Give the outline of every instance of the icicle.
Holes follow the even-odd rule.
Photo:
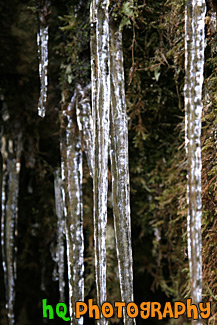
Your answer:
[[[47,75],[48,65],[48,26],[40,25],[40,29],[38,34],[37,35],[38,52],[39,58],[39,67],[40,87],[40,95],[38,105],[38,115],[41,117],[45,117],[45,109],[47,98],[47,93],[48,79]]]
[[[215,11],[211,11],[211,17],[210,15],[212,25],[214,30],[215,31],[216,31],[217,25],[217,15]]]
[[[185,87],[184,91],[185,101],[185,136],[188,170],[187,194],[188,212],[187,220],[188,240],[188,248],[189,264],[191,279],[191,289],[192,303],[197,304],[202,301],[202,261],[201,250],[202,246],[201,239],[201,217],[202,213],[201,190],[201,146],[200,142],[201,130],[202,98],[203,71],[204,65],[204,40],[205,18],[205,13],[206,9],[204,0],[186,0],[185,28]],[[202,324],[202,320],[192,320],[192,324]]]
[[[6,300],[6,306],[9,325],[15,324],[14,310],[15,296],[16,263],[17,248],[15,242],[17,235],[17,225],[18,205],[19,183],[20,164],[21,146],[21,137],[19,134],[16,145],[12,140],[7,140],[5,136],[2,137],[2,143],[1,150],[3,161],[3,170],[2,193],[2,209],[1,232],[1,239],[3,263],[4,276],[5,280]]]
[[[94,229],[95,251],[96,284],[97,292],[97,303],[101,306],[106,300],[106,235],[107,213],[107,199],[108,181],[107,177],[108,167],[108,155],[109,133],[109,116],[110,94],[109,58],[109,38],[108,1],[104,0],[100,1],[96,0],[92,2],[91,15],[91,24],[93,31],[91,38],[92,64],[92,76],[93,130],[94,164],[93,162],[93,185],[94,207]],[[105,324],[108,322],[103,318],[97,322],[100,324]],[[96,36],[93,35],[95,27],[96,24]],[[96,43],[92,44],[95,37]],[[93,49],[96,45],[96,50]],[[97,65],[97,72],[96,69],[96,63]]]
[[[91,97],[92,105],[92,120],[94,124],[94,122],[96,118],[95,116],[95,112],[97,103],[97,88],[98,68],[97,70],[98,64],[97,56],[96,37],[96,24],[97,20],[96,13],[96,5],[95,0],[91,1],[90,10],[90,22],[91,30],[90,37],[91,57],[91,91],[92,99]],[[93,135],[94,139],[95,137],[93,133]],[[94,128],[93,131],[94,133]]]
[[[65,135],[62,140],[61,146],[62,166],[61,164],[62,172],[63,190],[64,208],[66,219],[66,235],[68,268],[69,286],[69,295],[70,315],[72,318],[72,324],[83,324],[83,318],[77,319],[75,317],[75,301],[84,301],[84,280],[83,275],[84,271],[83,258],[84,243],[83,234],[83,216],[82,193],[82,161],[81,140],[79,132],[76,125],[76,91],[69,105],[65,108],[63,108],[62,130]],[[64,120],[66,124],[64,126]]]
[[[87,158],[88,168],[89,166],[90,175],[93,176],[93,153],[94,155],[93,148],[93,122],[90,101],[90,94],[91,84],[90,84],[83,89],[82,88],[78,83],[77,88],[78,98],[76,108],[76,112],[79,131],[82,133],[82,139],[84,143],[84,150]]]
[[[60,175],[60,170],[57,170],[55,174],[54,184],[55,194],[56,216],[57,214],[57,241],[56,254],[56,258],[58,266],[58,273],[59,287],[60,301],[63,302],[65,301],[65,286],[64,273],[65,269],[64,260],[64,244],[65,224],[65,220],[63,211],[63,207],[62,196],[61,191],[62,183]]]
[[[129,176],[128,153],[128,128],[125,98],[125,92],[122,45],[122,35],[117,24],[113,20],[110,23],[110,55],[111,77],[111,149],[110,153],[111,159],[112,182],[114,221],[115,234],[119,271],[121,295],[122,301],[128,303],[133,301],[133,277],[132,262],[131,233],[130,206],[129,189]],[[129,318],[124,312],[124,324],[135,324],[135,319]]]

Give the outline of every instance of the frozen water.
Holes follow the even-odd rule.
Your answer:
[[[111,21],[110,24],[110,57],[111,79],[111,146],[110,155],[111,159],[112,181],[113,203],[114,223],[116,243],[118,261],[121,296],[122,301],[128,303],[133,301],[133,279],[131,237],[130,199],[129,196],[129,175],[128,152],[128,128],[126,108],[125,97],[125,92],[122,45],[122,35],[117,24]],[[124,313],[124,324],[135,324],[135,319],[127,317],[127,313]]]
[[[3,160],[3,169],[2,192],[2,207],[1,230],[1,236],[2,254],[6,296],[6,306],[9,325],[15,324],[14,312],[15,294],[16,265],[16,260],[17,248],[15,244],[15,238],[17,235],[17,226],[18,206],[19,184],[20,163],[21,147],[21,136],[18,134],[16,143],[10,139],[8,140],[3,135],[1,143],[1,152]]]
[[[64,250],[65,252],[64,246],[65,224],[65,220],[63,206],[62,194],[61,192],[62,182],[60,174],[60,170],[57,170],[55,174],[54,184],[55,196],[55,201],[57,220],[57,238],[56,257],[56,261],[58,265],[58,273],[59,287],[60,301],[63,302],[65,301],[65,286],[64,273],[65,269],[64,256]]]
[[[93,30],[91,32],[91,43],[92,95],[93,136],[93,149],[94,153],[93,166],[93,185],[94,207],[94,231],[95,253],[96,286],[97,290],[97,303],[101,306],[106,300],[106,236],[107,214],[107,202],[108,180],[107,176],[108,168],[109,123],[110,93],[109,49],[109,30],[108,7],[108,2],[104,0],[101,1],[97,0],[92,2],[91,11],[91,24]],[[97,322],[102,325],[107,324],[107,320],[103,318]]]
[[[62,128],[64,134],[61,140],[61,159],[62,188],[66,230],[67,263],[68,267],[69,291],[69,297],[70,315],[72,318],[72,324],[76,324],[83,325],[83,318],[77,319],[75,317],[75,301],[84,301],[84,280],[83,275],[84,271],[83,256],[84,247],[83,228],[83,215],[82,192],[82,161],[81,138],[80,133],[76,125],[76,121],[72,119],[75,118],[77,93],[76,91],[68,106],[64,109],[62,113],[65,118],[66,124]]]
[[[189,266],[191,278],[191,294],[194,305],[202,301],[202,258],[201,251],[202,247],[201,236],[201,218],[202,212],[201,189],[201,169],[202,165],[201,158],[201,147],[200,140],[201,132],[202,98],[203,72],[204,70],[204,41],[205,19],[206,6],[204,0],[186,1],[185,26],[185,86],[184,90],[185,104],[185,140],[188,168],[187,191],[188,214],[187,218],[188,248]],[[194,324],[202,324],[202,320],[197,320]]]
[[[49,38],[48,31],[48,26],[41,25],[40,28],[39,32],[37,35],[38,52],[39,60],[39,68],[40,88],[40,95],[38,105],[38,114],[41,118],[45,116],[45,109],[47,98],[47,93],[48,79],[47,75],[48,67],[48,36]]]

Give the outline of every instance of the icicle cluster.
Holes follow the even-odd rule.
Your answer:
[[[188,241],[188,251],[191,280],[191,292],[193,303],[197,304],[202,301],[202,261],[201,250],[202,246],[201,239],[201,217],[202,213],[201,190],[201,146],[200,142],[201,130],[202,98],[203,73],[204,67],[204,40],[205,18],[205,0],[186,0],[185,30],[185,87],[184,91],[185,103],[185,141],[187,157],[188,171],[187,193],[188,213],[187,219]],[[202,324],[201,320],[191,322],[197,324]]]
[[[57,239],[56,256],[56,260],[58,267],[59,292],[60,296],[60,301],[63,302],[65,301],[65,287],[64,272],[65,268],[64,257],[64,245],[65,223],[65,219],[63,209],[62,192],[61,194],[62,183],[60,175],[60,170],[57,170],[55,174],[54,184],[55,194],[55,201],[57,220]]]
[[[6,299],[6,307],[9,325],[15,324],[14,310],[15,296],[16,263],[16,258],[17,248],[15,242],[17,234],[18,203],[19,187],[20,162],[21,148],[21,136],[18,135],[18,141],[8,140],[4,135],[2,138],[1,151],[3,162],[2,198],[2,208],[1,231],[1,242],[2,250],[3,268],[5,281]]]
[[[40,95],[38,105],[38,115],[41,117],[45,117],[45,109],[47,98],[48,75],[47,77],[48,66],[48,26],[40,25],[40,29],[38,34],[37,35],[38,54],[39,58],[39,67],[40,87]]]
[[[91,176],[93,177],[94,205],[94,229],[97,302],[100,307],[106,300],[106,238],[108,182],[108,157],[109,145],[111,149],[111,161],[112,167],[114,220],[121,292],[122,300],[127,303],[133,300],[133,279],[130,219],[129,186],[128,151],[128,133],[124,86],[124,79],[122,45],[122,39],[118,27],[114,23],[109,26],[108,7],[109,3],[105,0],[101,1],[94,0],[91,5],[91,65],[92,87],[92,113],[90,103],[90,85],[83,88],[78,84],[69,105],[63,105],[61,128],[62,133],[61,140],[61,166],[63,207],[66,223],[67,260],[68,264],[70,307],[70,314],[73,324],[83,324],[83,318],[75,320],[74,302],[84,300],[83,259],[83,222],[82,199],[82,163],[81,140],[83,141],[84,147]],[[60,184],[56,175],[55,191],[56,195],[56,201],[58,201]],[[124,324],[134,324],[135,320],[127,318],[124,312]],[[102,318],[97,322],[102,325],[107,324],[106,318]]]
[[[63,195],[64,201],[64,211],[66,219],[66,234],[67,256],[69,287],[69,297],[70,315],[72,320],[72,324],[83,324],[83,318],[77,319],[75,317],[75,301],[84,301],[84,280],[83,275],[84,271],[83,258],[84,245],[83,232],[83,216],[82,193],[82,162],[81,137],[76,122],[76,91],[68,106],[63,107],[62,116],[62,130],[64,133],[62,137],[61,150],[62,166]]]
[[[111,158],[114,223],[121,292],[122,301],[128,302],[133,301],[133,281],[130,213],[129,189],[128,146],[128,131],[125,98],[124,72],[123,67],[122,37],[117,24],[113,20],[109,26],[108,11],[108,1],[99,1],[93,0],[91,6],[90,12],[91,28],[91,63],[92,97],[93,137],[94,156],[93,169],[94,212],[95,265],[96,271],[97,303],[100,305],[106,301],[106,247],[107,199],[108,183],[107,179],[108,157],[108,148],[111,147],[110,154]],[[124,312],[124,324],[134,324],[135,320],[131,319],[130,320]],[[99,324],[106,324],[106,319],[100,319]]]

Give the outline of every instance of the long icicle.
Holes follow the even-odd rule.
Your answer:
[[[37,35],[38,54],[39,60],[39,67],[40,89],[40,93],[38,105],[38,115],[41,117],[45,117],[46,110],[45,106],[46,106],[47,97],[48,75],[48,37],[49,39],[48,27],[46,24],[46,18],[49,13],[48,8],[50,4],[49,1],[44,0],[46,1],[40,1],[42,2],[41,7],[39,10],[39,20],[40,24],[39,31]]]
[[[185,28],[185,87],[184,91],[185,103],[185,143],[186,147],[188,171],[187,184],[187,196],[188,210],[187,221],[188,243],[188,252],[191,281],[191,295],[193,304],[197,304],[202,301],[202,261],[201,222],[202,209],[201,192],[201,169],[202,165],[201,158],[201,146],[200,142],[201,130],[202,98],[203,73],[204,67],[204,40],[205,18],[206,7],[204,0],[186,0]],[[192,320],[192,324],[202,324],[202,319],[197,320]]]
[[[16,269],[16,260],[17,248],[15,242],[17,235],[17,226],[18,206],[19,184],[20,165],[21,145],[21,137],[19,134],[16,143],[12,140],[7,140],[5,136],[2,137],[2,143],[1,150],[3,161],[3,170],[2,193],[2,210],[1,233],[1,239],[3,263],[4,276],[5,280],[6,300],[6,306],[9,325],[15,324],[14,306],[15,300],[15,291]]]
[[[71,101],[67,107],[63,107],[62,126],[62,130],[65,134],[64,139],[61,145],[62,166],[63,188],[64,186],[63,194],[65,202],[66,226],[67,261],[68,263],[69,293],[69,304],[70,308],[71,324],[76,324],[83,325],[83,318],[76,319],[75,314],[75,301],[84,301],[84,279],[83,275],[84,271],[83,256],[84,247],[83,228],[83,216],[82,193],[82,161],[81,138],[76,122],[76,98],[77,94],[76,91]],[[66,123],[64,126],[64,120]]]
[[[129,175],[128,152],[128,127],[125,97],[125,88],[123,62],[122,39],[122,34],[117,23],[110,19],[110,55],[111,77],[111,149],[110,153],[111,159],[112,181],[113,212],[114,214],[114,224],[118,262],[121,294],[122,301],[128,303],[133,301],[133,280],[131,234],[130,202],[129,193]],[[126,311],[124,313],[124,324],[135,324],[135,319],[127,317]]]
[[[106,300],[106,235],[107,213],[108,169],[108,156],[109,134],[109,117],[110,95],[109,57],[109,30],[108,7],[109,4],[107,0],[97,0],[92,2],[91,15],[91,24],[96,25],[96,44],[91,43],[92,55],[92,65],[98,64],[96,76],[96,68],[93,66],[92,79],[92,94],[93,104],[92,108],[93,112],[93,140],[94,152],[93,175],[94,216],[94,230],[95,252],[96,285],[97,291],[97,302],[100,307]],[[97,323],[102,325],[107,323],[106,319],[102,318]],[[92,49],[96,45],[96,50]],[[92,35],[92,42],[94,38]],[[96,96],[96,102],[94,97],[94,96]]]
[[[60,170],[58,169],[55,173],[54,183],[55,197],[55,201],[57,220],[57,238],[56,259],[58,267],[59,292],[60,297],[60,301],[63,302],[65,301],[65,286],[64,273],[65,269],[64,254],[65,250],[64,245],[65,223],[63,208],[62,194],[61,192],[62,182],[60,174]]]

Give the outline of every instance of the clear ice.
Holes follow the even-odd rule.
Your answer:
[[[205,15],[206,9],[205,0],[194,0],[192,1],[186,1],[185,22],[185,85],[184,89],[185,109],[185,142],[187,157],[188,174],[187,175],[187,198],[188,210],[187,221],[188,243],[188,251],[189,265],[191,280],[191,291],[192,303],[197,304],[202,301],[202,261],[201,220],[202,212],[201,189],[201,170],[202,166],[201,157],[201,145],[200,140],[201,132],[202,98],[203,72],[204,70],[204,42],[205,20]],[[202,324],[202,319],[197,320],[192,320],[192,324]]]
[[[130,214],[129,185],[128,146],[128,130],[126,109],[122,44],[122,36],[118,25],[108,19],[108,1],[101,1],[92,0],[90,11],[91,33],[91,65],[92,99],[93,141],[93,179],[94,201],[94,228],[95,250],[96,285],[97,289],[97,303],[100,305],[106,301],[106,236],[107,212],[108,180],[107,178],[108,168],[108,149],[110,148],[112,179],[113,205],[115,235],[119,272],[121,295],[121,299],[127,303],[133,302],[133,281]],[[135,324],[135,320],[127,317],[126,313],[124,313],[124,324]],[[103,325],[108,322],[102,318],[98,323]]]
[[[16,263],[17,248],[15,242],[17,234],[18,203],[19,187],[20,162],[21,150],[21,138],[19,134],[16,141],[8,139],[4,136],[2,136],[1,147],[1,151],[3,163],[2,197],[2,207],[1,230],[1,237],[2,255],[5,284],[6,298],[6,307],[9,325],[15,324],[14,308],[15,298]]]
[[[111,160],[112,182],[113,209],[115,234],[119,273],[121,296],[122,301],[128,303],[133,301],[133,274],[132,263],[133,265],[131,242],[131,229],[130,206],[130,194],[128,152],[128,127],[125,97],[125,88],[123,62],[122,39],[122,34],[117,23],[111,20],[110,23],[110,53],[111,85],[111,147],[110,154]],[[135,324],[135,319],[127,317],[126,311],[124,313],[124,324]]]
[[[40,25],[40,29],[38,34],[37,35],[38,54],[39,58],[39,68],[40,88],[40,95],[38,105],[38,115],[41,117],[45,117],[45,115],[46,109],[45,109],[47,98],[48,75],[47,70],[48,72],[48,40],[49,36],[48,31],[48,26]]]
[[[82,161],[81,138],[80,133],[76,124],[76,105],[77,93],[75,90],[75,93],[67,107],[63,107],[62,114],[62,122],[61,127],[62,131],[61,144],[61,157],[62,161],[61,166],[61,170],[63,186],[62,190],[66,228],[67,263],[68,267],[69,293],[69,303],[71,320],[71,324],[83,325],[83,317],[76,319],[75,314],[75,301],[84,301],[84,272],[83,253],[84,249],[83,226],[83,214],[82,191]]]
[[[93,186],[94,208],[93,214],[94,216],[94,231],[95,253],[96,288],[97,288],[97,303],[101,306],[106,300],[106,236],[107,214],[108,171],[108,157],[109,135],[110,86],[109,59],[109,30],[108,7],[108,1],[104,0],[101,1],[97,0],[92,2],[91,9],[91,44],[92,86],[92,105],[93,127],[93,148],[94,152],[93,169]],[[96,322],[101,325],[107,324],[105,317]]]
[[[77,100],[76,111],[77,120],[79,131],[80,131],[82,136],[82,140],[84,144],[84,149],[87,159],[90,175],[93,176],[93,154],[94,156],[93,147],[93,126],[92,113],[90,99],[91,88],[91,84],[88,85],[84,88],[83,89],[79,83],[76,88],[78,101]]]
[[[65,249],[64,249],[65,227],[65,219],[63,207],[62,192],[61,190],[62,186],[62,181],[60,173],[60,169],[55,172],[54,184],[55,196],[55,201],[57,220],[57,239],[56,256],[56,260],[58,267],[59,292],[60,296],[60,301],[63,302],[65,301],[65,284],[64,273],[65,269],[64,256]]]

